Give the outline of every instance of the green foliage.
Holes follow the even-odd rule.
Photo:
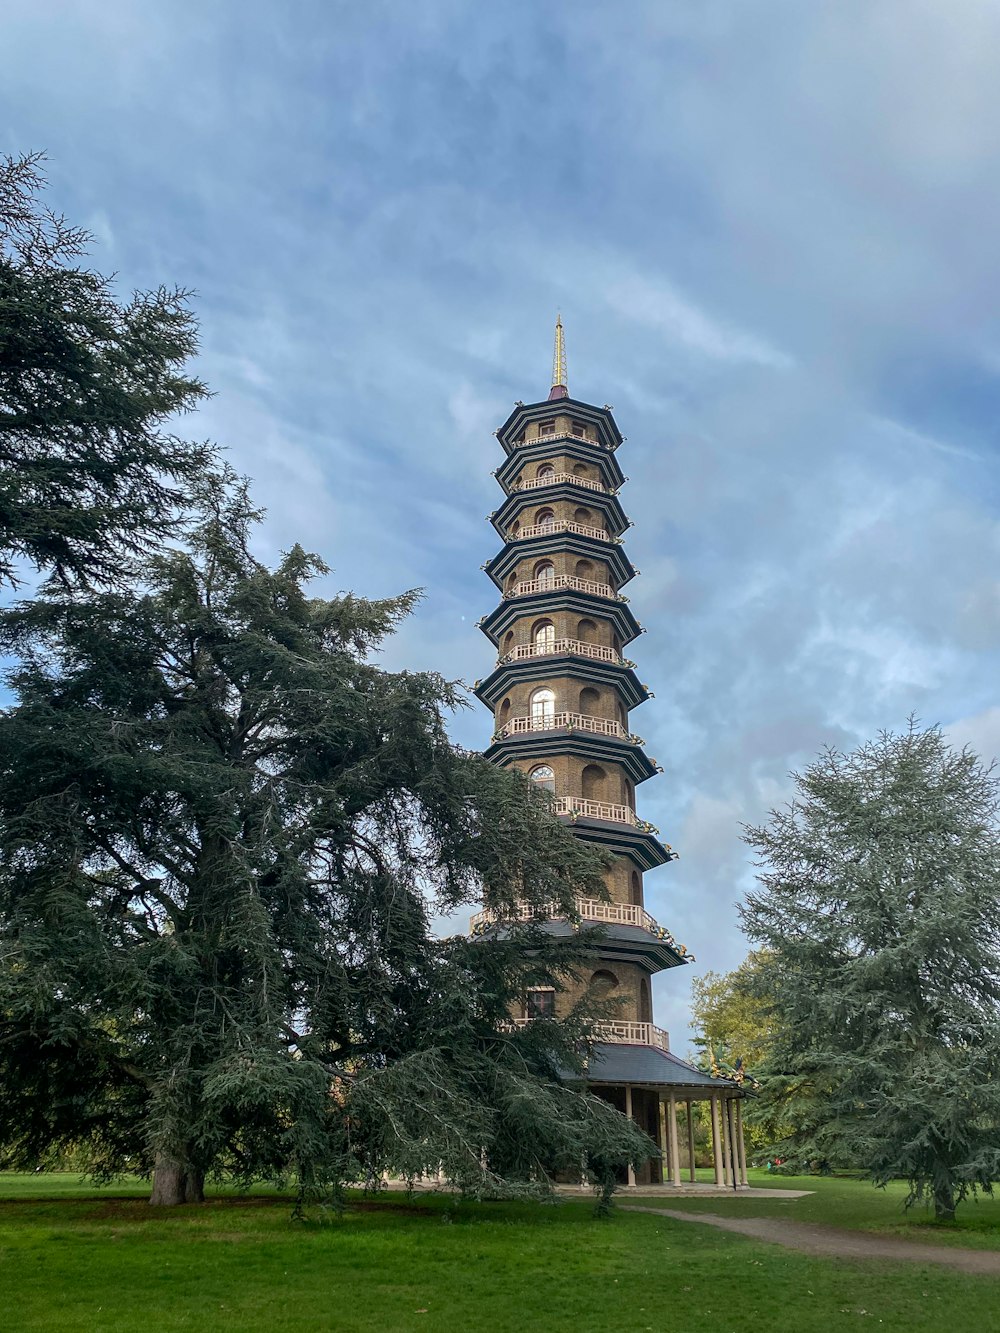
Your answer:
[[[577,894],[601,894],[603,857],[564,829],[532,783],[449,744],[441,712],[464,701],[460,690],[433,674],[384,672],[370,656],[417,600],[412,593],[381,602],[309,596],[308,584],[324,565],[296,547],[271,571],[246,546],[255,516],[243,489],[209,489],[206,511],[187,548],[150,559],[146,587],[46,596],[5,613],[0,642],[20,660],[10,679],[18,702],[0,722],[0,1138],[12,1163],[28,1163],[77,1145],[97,1174],[156,1167],[158,1199],[198,1198],[206,1172],[225,1171],[242,1180],[293,1173],[308,1193],[393,1173],[443,1172],[471,1194],[546,1187],[551,1173],[587,1160],[606,1194],[625,1160],[650,1155],[650,1141],[611,1108],[566,1084],[586,1055],[587,1011],[515,1032],[506,1023],[509,1009],[532,983],[565,984],[593,941],[585,931],[560,942],[534,921],[516,922],[516,901],[571,908]],[[436,938],[430,919],[481,900],[508,925],[493,939]]]
[[[829,750],[797,779],[799,796],[764,827],[746,830],[747,841],[760,853],[760,886],[742,910],[748,935],[766,950],[771,962],[756,992],[772,1006],[772,1044],[759,1072],[775,1118],[796,1126],[785,1151],[796,1161],[861,1166],[880,1185],[897,1176],[910,1181],[910,1201],[932,1197],[938,1217],[948,1218],[970,1191],[989,1190],[1000,1174],[1000,847],[997,779],[968,751],[950,750],[938,729],[920,730],[913,722],[903,735],[884,734],[849,756]]]
[[[197,348],[196,327],[183,291],[160,289],[119,301],[108,279],[79,265],[90,237],[40,206],[40,156],[0,159],[0,583],[16,584],[22,561],[66,583],[114,583],[158,537],[175,528],[190,488],[212,466],[212,450],[177,438],[165,428],[169,418],[192,407],[207,394],[203,384],[183,369]]]
[[[736,970],[726,974],[708,972],[692,979],[691,1019],[695,1032],[694,1044],[699,1050],[698,1064],[708,1072],[721,1072],[752,1085],[756,1080],[756,1072],[765,1061],[772,1043],[773,1014],[767,998],[770,963],[766,952],[752,952]],[[752,1158],[759,1157],[771,1149],[777,1136],[768,1116],[758,1121],[757,1098],[751,1098],[744,1104],[744,1132]]]

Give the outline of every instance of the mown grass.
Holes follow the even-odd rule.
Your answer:
[[[295,1223],[286,1198],[259,1192],[246,1198],[218,1193],[206,1206],[154,1211],[143,1201],[144,1183],[98,1191],[71,1178],[0,1176],[0,1325],[6,1330],[111,1333],[139,1330],[345,1330],[510,1330],[674,1329],[682,1333],[744,1331],[748,1320],[767,1333],[856,1327],[860,1320],[888,1330],[1000,1330],[1000,1280],[967,1276],[934,1266],[820,1260],[713,1230],[654,1216],[617,1211],[609,1221],[595,1220],[590,1203],[575,1201],[555,1205],[457,1204],[439,1197],[384,1196],[358,1205],[327,1225]],[[858,1182],[808,1180],[801,1188],[818,1187],[815,1195],[788,1205],[775,1200],[711,1199],[708,1209],[781,1216],[881,1227],[898,1202]],[[794,1188],[800,1183],[781,1177],[767,1183]],[[675,1200],[669,1206],[700,1207],[702,1202]]]
[[[960,1205],[955,1222],[943,1225],[935,1222],[932,1208],[919,1205],[905,1210],[904,1203],[908,1190],[904,1182],[893,1182],[884,1189],[874,1187],[867,1181],[839,1177],[789,1176],[758,1171],[749,1172],[752,1186],[774,1189],[808,1190],[811,1194],[796,1200],[727,1196],[723,1208],[717,1195],[702,1199],[680,1198],[669,1206],[687,1211],[724,1213],[736,1217],[777,1217],[860,1230],[875,1234],[970,1248],[1000,1249],[1000,1185],[992,1197],[980,1194]],[[699,1180],[709,1180],[711,1173],[698,1171]]]

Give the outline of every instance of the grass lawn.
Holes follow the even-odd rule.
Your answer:
[[[451,1330],[541,1330],[670,1329],[682,1333],[744,1333],[748,1320],[764,1333],[877,1325],[886,1330],[1000,1331],[1000,1279],[971,1277],[931,1265],[897,1265],[816,1259],[686,1223],[620,1211],[607,1221],[594,1220],[589,1203],[574,1201],[557,1205],[450,1205],[442,1198],[383,1196],[324,1226],[291,1222],[289,1200],[262,1192],[245,1198],[220,1193],[206,1206],[154,1211],[144,1203],[145,1183],[97,1190],[70,1177],[0,1175],[0,1328],[55,1333],[176,1330]],[[798,1218],[880,1230],[898,1230],[898,1200],[859,1182],[765,1177],[760,1183],[817,1189],[816,1196],[796,1201],[746,1200],[672,1201],[669,1206]],[[981,1225],[960,1235],[965,1244],[996,1244],[1000,1229],[1000,1204],[967,1211]]]
[[[770,1174],[762,1170],[750,1170],[749,1177],[753,1187],[813,1191],[809,1196],[797,1200],[726,1197],[724,1207],[716,1195],[703,1199],[679,1199],[668,1206],[684,1211],[721,1213],[736,1217],[778,1217],[790,1220],[819,1223],[937,1244],[950,1244],[967,1248],[1000,1249],[1000,1184],[994,1197],[980,1196],[959,1206],[955,1223],[942,1226],[934,1223],[933,1210],[919,1206],[906,1211],[902,1205],[909,1190],[901,1181],[878,1190],[865,1181],[840,1178]],[[711,1171],[697,1171],[699,1181],[712,1179]]]

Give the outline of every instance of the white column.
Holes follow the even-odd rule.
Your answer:
[[[627,1118],[631,1121],[633,1118],[632,1095],[632,1089],[631,1085],[626,1085],[625,1089],[626,1111]],[[630,1159],[627,1169],[627,1183],[629,1187],[634,1187],[636,1183],[634,1164]]]
[[[736,1105],[736,1132],[740,1170],[741,1185],[748,1186],[747,1162],[743,1124],[742,1099]]]
[[[661,1157],[661,1183],[666,1184],[669,1177],[668,1140],[666,1112],[666,1106],[662,1096],[658,1096],[658,1111]]]
[[[692,1103],[691,1099],[686,1099],[688,1151],[689,1159],[689,1179],[693,1184],[696,1180],[694,1132],[692,1113]]]
[[[723,1167],[723,1179],[725,1185],[731,1187],[733,1182],[731,1151],[731,1140],[729,1131],[728,1110],[728,1098],[722,1097],[720,1106],[721,1118],[721,1128]]]
[[[670,1154],[671,1166],[671,1184],[678,1188],[681,1183],[679,1145],[679,1137],[676,1110],[676,1095],[672,1092],[669,1097]]]
[[[728,1098],[726,1102],[726,1125],[730,1147],[730,1154],[731,1174],[729,1183],[731,1187],[738,1187],[740,1183],[740,1175],[735,1128],[734,1098]]]
[[[715,1182],[716,1186],[723,1186],[725,1182],[724,1177],[724,1167],[720,1119],[719,1100],[718,1095],[713,1093],[711,1097],[712,1147]]]

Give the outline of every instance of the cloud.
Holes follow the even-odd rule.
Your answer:
[[[497,595],[478,567],[497,547],[484,515],[498,504],[496,427],[515,401],[547,393],[552,317],[562,308],[573,393],[615,407],[622,430],[629,554],[644,574],[627,592],[647,631],[630,650],[657,696],[632,718],[667,773],[639,789],[639,805],[682,855],[648,879],[653,911],[716,971],[735,966],[745,949],[733,905],[753,878],[738,829],[788,798],[790,779],[827,742],[846,748],[916,712],[986,752],[997,753],[996,680],[1000,678],[999,281],[995,238],[1000,230],[1000,91],[994,71],[1000,11],[986,0],[855,0],[819,7],[778,0],[639,0],[614,17],[597,0],[484,7],[462,0],[349,8],[304,0],[292,12],[258,1],[142,8],[121,0],[66,0],[55,27],[41,6],[9,4],[0,61],[2,147],[50,151],[55,205],[99,234],[98,265],[119,270],[123,288],[176,282],[199,290],[204,374],[218,394],[190,429],[224,441],[268,508],[264,553],[304,540],[335,568],[329,585],[381,596],[419,583],[428,594],[384,660],[471,680],[489,670],[494,654],[474,625]],[[657,978],[658,1010],[683,1045],[687,980],[682,971]],[[463,744],[485,744],[489,721],[478,706],[452,723]]]

